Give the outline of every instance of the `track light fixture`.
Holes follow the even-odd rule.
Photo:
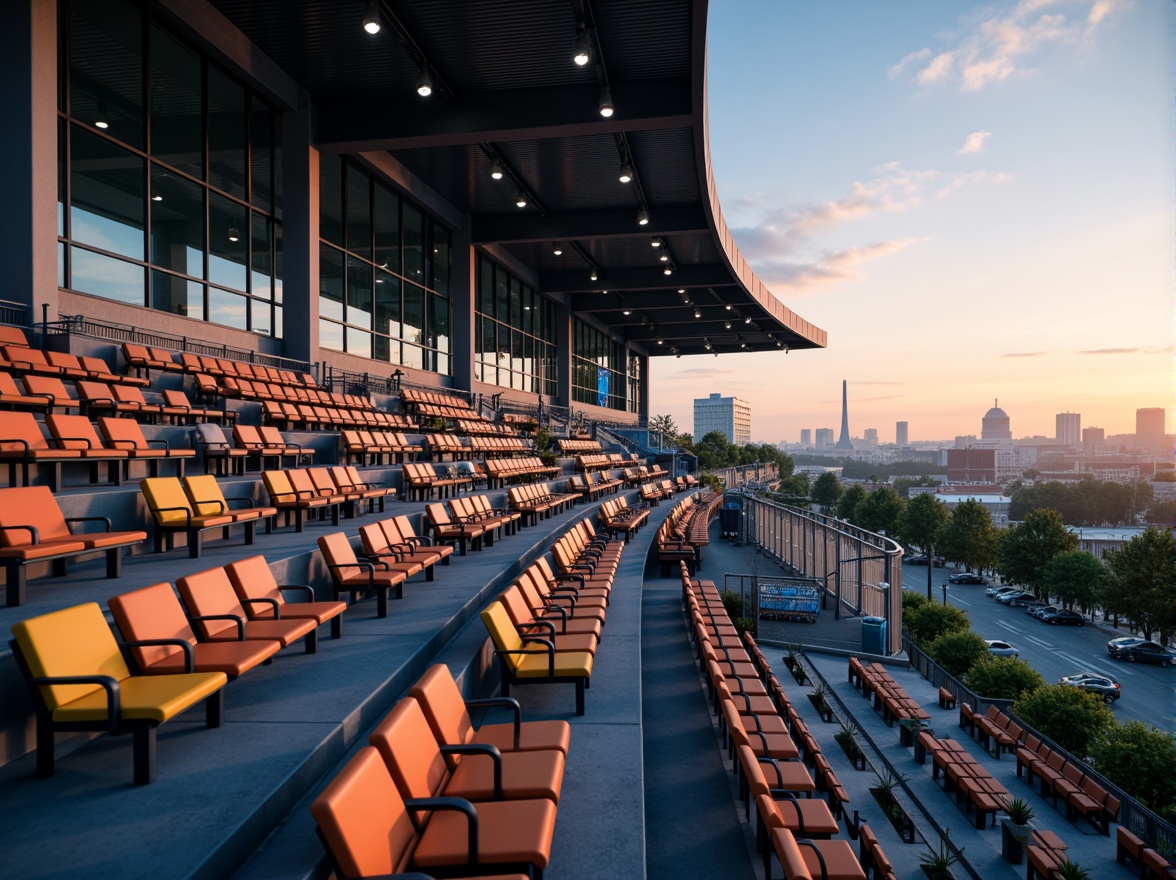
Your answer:
[[[369,0],[363,20],[363,27],[366,32],[371,35],[375,35],[380,32],[382,25],[377,0]]]
[[[505,172],[502,164],[498,159],[494,159],[491,164],[490,173],[492,179],[497,180],[503,179]]]
[[[658,259],[662,262],[668,262],[670,258],[668,253],[663,251]]]
[[[526,207],[528,201],[526,195],[521,188],[516,190],[515,201],[517,207],[522,208]]]
[[[782,348],[784,347],[784,343],[780,340],[776,340],[775,343],[777,348]]]
[[[664,345],[664,340],[660,338],[659,337],[656,341],[657,345],[662,346],[660,345]]]
[[[730,330],[732,327],[732,322],[729,320],[725,320],[724,325],[725,329]]]
[[[693,313],[695,319],[700,319],[702,315],[701,308],[695,307]]]
[[[643,226],[649,224],[649,214],[648,209],[642,208],[638,211],[637,218],[637,224]]]
[[[713,348],[709,338],[704,338],[704,348],[709,351]]]
[[[732,304],[728,303],[725,303],[725,309],[729,311],[733,309]]]
[[[574,46],[574,51],[573,60],[576,65],[581,67],[587,65],[591,58],[591,50],[589,42],[586,35],[586,29],[583,23],[577,23],[577,35]]]
[[[620,183],[629,183],[633,180],[634,174],[633,166],[626,162],[620,166],[618,176]]]
[[[238,228],[234,227],[230,227],[227,232],[227,237],[230,242],[235,242],[239,241],[240,237],[240,232]]]
[[[608,118],[612,116],[615,110],[612,99],[610,89],[607,85],[601,88],[599,107],[599,112],[602,117]]]
[[[673,273],[673,267],[670,265],[666,265],[663,270],[663,274],[666,276],[671,276]]]
[[[107,106],[104,102],[99,101],[97,107],[97,115],[94,123],[95,127],[104,130],[109,129],[109,114]]]
[[[417,82],[417,91],[420,96],[427,97],[432,94],[433,86],[431,78],[427,66],[421,69]]]
[[[746,350],[748,346],[747,343],[742,336],[738,336],[739,343],[742,350]]]
[[[553,254],[557,256],[562,255],[563,251],[562,245],[557,241],[553,246]]]
[[[590,280],[594,281],[598,280],[598,273],[595,267],[590,271]]]
[[[752,318],[749,316],[744,316],[744,324],[749,324],[752,322]]]
[[[651,246],[654,248],[660,248],[663,243],[662,239],[658,236],[654,236],[651,240]]]

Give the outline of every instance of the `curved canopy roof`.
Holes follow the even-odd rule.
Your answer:
[[[706,0],[429,0],[376,0],[382,29],[372,36],[362,26],[374,7],[363,0],[211,0],[212,5],[306,91],[317,110],[315,142],[323,152],[384,152],[469,218],[473,244],[508,253],[537,273],[541,292],[565,295],[574,313],[593,317],[654,355],[824,347],[826,333],[790,311],[756,278],[733,242],[718,205],[708,152],[705,76]],[[590,62],[580,67],[572,58],[581,37],[589,48]],[[616,111],[606,118],[598,112],[606,87]],[[432,95],[417,95],[423,71],[431,79]],[[619,181],[622,164],[633,168],[632,181]],[[639,212],[648,212],[648,224],[638,224]],[[515,206],[520,191],[527,206]],[[490,176],[500,166],[503,179]]]

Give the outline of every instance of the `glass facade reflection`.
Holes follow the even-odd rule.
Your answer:
[[[628,409],[626,402],[626,361],[625,346],[594,327],[576,318],[573,325],[572,377],[572,400],[577,402],[620,410]]]
[[[475,379],[506,388],[554,396],[557,390],[555,305],[513,276],[497,263],[479,254],[476,263],[475,332]]]

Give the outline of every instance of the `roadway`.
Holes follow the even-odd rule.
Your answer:
[[[955,571],[949,567],[933,570],[933,596],[936,601],[943,601],[943,588],[946,584],[948,601],[968,614],[974,632],[984,638],[1005,640],[1019,650],[1021,659],[1033,666],[1049,683],[1056,683],[1060,677],[1082,672],[1110,677],[1121,685],[1121,698],[1110,707],[1120,721],[1139,720],[1171,732],[1176,732],[1176,666],[1163,669],[1154,665],[1113,660],[1106,653],[1107,640],[1130,634],[1125,629],[1116,633],[1111,627],[1088,622],[1083,626],[1050,626],[1029,616],[1023,608],[1009,608],[984,595],[987,586],[947,584],[945,579]],[[903,587],[926,596],[926,567],[904,565]]]

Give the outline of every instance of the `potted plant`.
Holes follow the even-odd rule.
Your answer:
[[[913,842],[914,833],[913,824],[897,798],[896,791],[906,779],[901,774],[896,775],[888,769],[883,774],[876,773],[876,783],[868,789],[894,828],[905,842]]]
[[[1032,807],[1024,798],[1016,797],[1003,804],[1007,818],[1002,820],[1002,859],[1011,864],[1020,864],[1024,857],[1024,849],[1035,828],[1031,823],[1036,816]]]
[[[959,862],[959,857],[951,851],[950,842],[950,831],[946,830],[940,840],[938,848],[933,848],[928,844],[927,851],[920,856],[919,863],[928,880],[953,880],[951,869],[953,865]]]
[[[1088,872],[1076,863],[1067,858],[1055,871],[1055,876],[1062,880],[1089,880],[1089,876]]]
[[[832,722],[833,718],[832,710],[828,703],[827,696],[829,690],[827,685],[823,682],[817,684],[813,691],[809,696],[810,701],[824,722],[828,723]]]
[[[839,744],[856,769],[864,769],[865,760],[857,741],[858,730],[855,724],[850,722],[841,724],[841,730],[834,737],[835,741]]]

